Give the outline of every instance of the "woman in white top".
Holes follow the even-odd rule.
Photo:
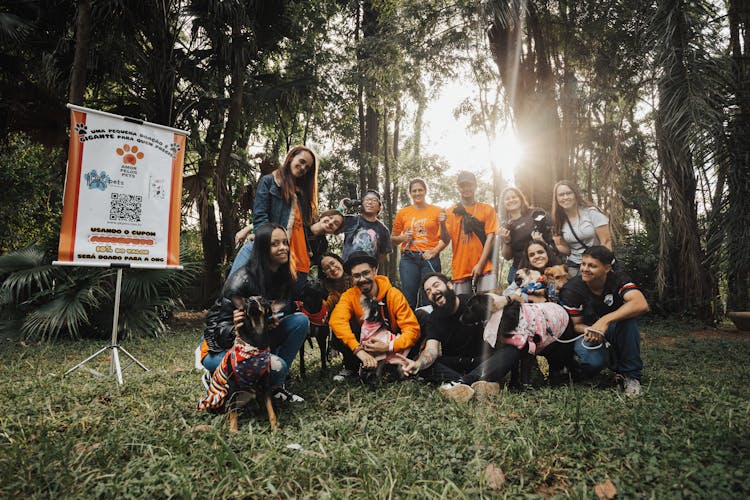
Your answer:
[[[553,191],[553,237],[556,245],[561,255],[567,255],[566,263],[571,276],[576,276],[579,272],[583,252],[588,248],[595,245],[603,245],[612,251],[612,242],[608,216],[590,202],[583,198],[577,186],[570,181],[562,180],[555,184]]]

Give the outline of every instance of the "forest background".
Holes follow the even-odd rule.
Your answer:
[[[31,337],[79,336],[92,332],[106,335],[111,316],[113,272],[106,269],[63,269],[50,266],[56,255],[67,152],[68,102],[191,131],[185,157],[182,234],[184,272],[132,271],[126,273],[121,326],[129,332],[160,332],[169,311],[179,303],[200,309],[212,301],[235,253],[234,233],[252,220],[250,210],[258,177],[275,169],[289,147],[303,142],[319,152],[321,208],[334,207],[351,185],[379,190],[384,196],[383,222],[390,228],[396,211],[408,203],[405,186],[414,175],[428,179],[432,201],[445,204],[458,199],[452,179],[460,168],[480,172],[480,200],[496,203],[506,180],[508,154],[501,139],[511,130],[524,151],[511,179],[535,205],[550,209],[554,181],[573,178],[589,198],[609,213],[617,256],[644,291],[657,315],[691,316],[709,323],[720,321],[727,310],[750,310],[750,1],[662,0],[568,1],[316,0],[307,1],[191,0],[10,0],[0,6],[0,184],[5,187],[0,208],[0,309],[3,330]],[[455,132],[482,136],[489,154],[487,165],[456,165],[430,149],[424,138],[426,114],[447,86],[461,86],[469,96],[451,110],[466,129]],[[396,260],[389,259],[387,273],[396,281]]]

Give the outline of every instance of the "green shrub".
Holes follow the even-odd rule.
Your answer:
[[[108,337],[112,329],[117,270],[109,268],[72,267],[53,266],[50,258],[39,246],[31,246],[0,257],[0,333],[6,336],[46,341],[60,337],[76,338],[83,337]],[[121,337],[150,335],[157,336],[166,331],[165,320],[180,303],[180,293],[193,279],[199,268],[198,263],[183,261],[184,270],[128,269],[123,272],[118,333]]]

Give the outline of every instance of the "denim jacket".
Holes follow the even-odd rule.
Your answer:
[[[255,231],[263,225],[270,222],[278,224],[290,230],[289,222],[291,216],[292,204],[288,204],[284,201],[281,189],[276,183],[272,174],[267,174],[260,179],[256,190],[253,208],[253,222]]]
[[[284,200],[281,189],[276,183],[273,174],[267,174],[261,178],[257,186],[253,208],[253,216],[254,232],[258,230],[262,225],[270,222],[278,224],[285,228],[291,237],[293,226],[293,215],[292,211],[295,201],[288,205]],[[307,224],[303,224],[308,251],[310,251],[310,241],[312,238],[312,234]],[[306,212],[303,205],[300,203],[300,211]],[[326,246],[320,253],[324,252],[327,247],[327,241]]]

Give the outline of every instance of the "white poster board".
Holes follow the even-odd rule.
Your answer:
[[[179,267],[179,245],[183,163],[187,132],[171,128],[68,104],[71,111],[68,163],[57,265],[108,266],[116,265],[149,268]]]

